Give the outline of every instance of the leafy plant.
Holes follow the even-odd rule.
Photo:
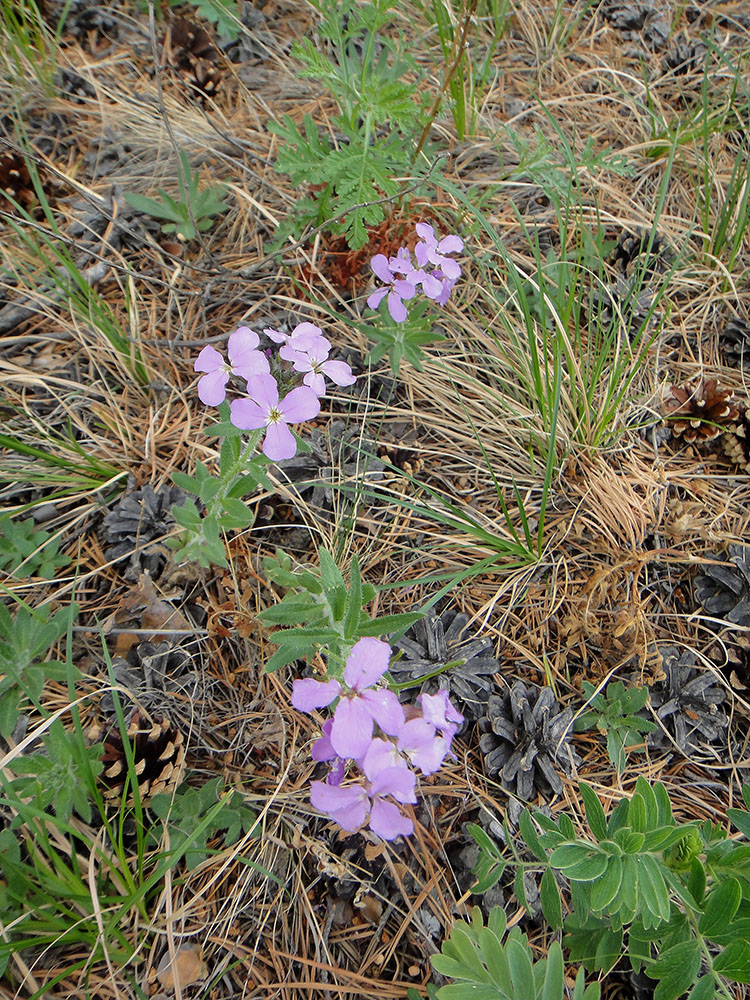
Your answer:
[[[240,13],[237,0],[187,0],[196,9],[196,13],[215,25],[218,33],[233,42],[239,35],[239,19]],[[171,6],[177,6],[183,0],[171,0]]]
[[[556,821],[539,812],[522,812],[519,826],[522,839],[537,862],[525,863],[515,854],[513,862],[517,867],[516,893],[526,906],[523,869],[543,866],[540,896],[542,911],[553,928],[563,927],[570,959],[594,971],[607,971],[625,950],[633,968],[656,980],[655,1000],[675,1000],[689,990],[691,1000],[710,1000],[713,996],[731,997],[727,982],[750,983],[750,843],[728,838],[725,831],[711,823],[676,823],[665,786],[638,778],[633,796],[621,800],[607,819],[596,793],[586,784],[579,785],[591,836],[577,836],[572,820],[564,814]],[[477,892],[495,883],[509,862],[480,827],[470,828],[480,847]],[[570,885],[570,915],[563,921],[561,896],[554,871],[565,877]],[[750,835],[750,813],[729,809],[730,819],[746,836]],[[745,807],[750,810],[750,785],[743,788]]]
[[[212,186],[199,190],[199,175],[197,171],[193,173],[185,153],[180,150],[181,171],[177,172],[183,200],[178,201],[161,189],[157,189],[162,201],[129,192],[125,192],[125,199],[133,208],[159,219],[167,220],[161,227],[163,232],[175,234],[178,239],[186,242],[194,238],[198,233],[208,231],[214,224],[213,217],[226,211],[229,205],[221,199],[226,189],[223,185]]]
[[[363,608],[377,596],[373,585],[362,583],[356,554],[352,557],[349,589],[331,555],[323,548],[319,552],[320,571],[305,568],[293,569],[290,557],[278,549],[275,558],[264,559],[264,569],[269,580],[289,590],[278,604],[259,613],[257,617],[266,625],[284,625],[293,627],[273,632],[269,638],[280,647],[265,664],[266,671],[271,672],[298,659],[309,656],[321,647],[327,647],[329,663],[341,670],[350,649],[361,638],[367,636],[381,636],[409,626],[421,617],[422,612],[409,612],[370,619]]]
[[[224,845],[228,846],[237,841],[242,833],[252,831],[256,822],[256,813],[245,804],[241,794],[234,790],[222,799],[223,779],[219,777],[198,788],[183,785],[176,795],[161,794],[154,796],[149,805],[150,809],[161,822],[155,825],[150,832],[150,839],[160,841],[164,827],[168,828],[171,851],[184,856],[187,868],[192,870],[209,856],[208,841],[220,831],[225,831]]]
[[[53,537],[46,531],[37,528],[33,518],[22,520],[15,520],[9,516],[0,517],[0,568],[12,576],[27,577],[37,575],[45,579],[53,579],[57,570],[68,565],[71,561],[68,556],[59,552],[59,539]]]
[[[368,242],[367,227],[379,224],[385,217],[383,201],[400,193],[396,176],[413,174],[418,151],[415,139],[427,124],[426,99],[420,100],[418,86],[405,75],[417,73],[417,67],[402,45],[394,43],[385,31],[395,0],[378,0],[362,5],[350,0],[318,0],[313,4],[322,18],[317,29],[326,46],[316,45],[308,38],[294,44],[292,54],[301,64],[300,76],[318,80],[327,87],[339,108],[331,123],[335,139],[322,135],[312,117],[306,114],[302,129],[287,115],[282,123],[272,123],[269,128],[282,139],[275,168],[278,172],[288,174],[295,188],[307,183],[319,189],[314,196],[295,201],[292,221],[280,237],[280,243],[290,232],[299,237],[306,228],[325,225],[333,234],[343,234],[352,249],[359,249]],[[427,157],[421,158],[422,167],[430,165]]]
[[[407,319],[400,323],[392,320],[384,303],[380,309],[380,323],[363,325],[363,330],[375,343],[368,356],[372,366],[378,363],[388,352],[391,371],[398,376],[402,359],[406,359],[419,371],[423,370],[424,353],[421,348],[425,343],[437,344],[445,340],[432,332],[432,325],[428,315],[429,305],[428,300],[420,299],[412,303]]]
[[[431,960],[436,971],[458,982],[439,988],[436,993],[438,1000],[567,1000],[562,949],[557,941],[552,942],[545,957],[535,960],[526,936],[515,926],[506,936],[507,920],[503,909],[495,906],[489,914],[487,926],[483,925],[480,907],[472,909],[471,922],[457,921],[442,945],[441,954],[432,956]],[[600,984],[595,982],[586,987],[584,970],[579,968],[571,1000],[599,1000]]]
[[[28,698],[38,709],[43,686],[47,679],[66,680],[70,668],[58,660],[41,660],[47,652],[69,629],[78,612],[78,606],[73,604],[50,616],[47,609],[31,609],[21,605],[13,618],[5,605],[0,605],[0,736],[7,738],[12,732],[24,701]],[[74,670],[74,676],[80,675]]]
[[[66,822],[70,820],[73,809],[87,822],[91,822],[92,809],[87,784],[88,777],[98,775],[104,767],[100,760],[102,745],[96,744],[88,748],[84,747],[77,733],[67,732],[58,719],[50,727],[43,740],[46,753],[27,754],[14,758],[9,768],[19,776],[10,783],[18,796],[32,799],[38,809],[44,810],[52,806],[56,816]]]
[[[208,435],[223,438],[220,454],[218,475],[213,475],[203,463],[198,460],[194,476],[177,472],[172,476],[175,484],[193,494],[206,509],[202,515],[195,501],[188,499],[181,506],[172,506],[172,515],[184,530],[177,536],[166,541],[174,549],[177,563],[192,560],[206,567],[212,565],[227,566],[222,530],[242,530],[252,524],[254,515],[242,499],[261,485],[271,490],[264,471],[269,463],[263,454],[252,455],[262,432],[254,432],[243,448],[243,433],[229,421],[229,404],[224,401],[219,408],[221,420],[203,431]]]
[[[580,732],[594,728],[606,735],[608,756],[620,774],[625,766],[628,748],[644,743],[640,735],[651,732],[657,728],[655,723],[638,716],[648,700],[650,690],[646,687],[627,687],[620,681],[610,683],[605,692],[595,693],[597,688],[592,684],[583,680],[582,687],[591,708],[580,716],[575,723],[575,731]]]

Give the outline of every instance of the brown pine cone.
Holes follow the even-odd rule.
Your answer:
[[[671,386],[665,403],[669,421],[669,426],[673,435],[680,437],[687,443],[703,443],[714,439],[724,432],[738,418],[738,410],[733,404],[731,389],[720,390],[716,379],[703,380],[692,386]]]
[[[750,474],[750,410],[745,408],[735,423],[731,424],[722,438],[722,449],[727,458],[736,465],[741,473]]]
[[[14,150],[6,150],[0,154],[0,206],[7,208],[7,202],[11,199],[27,211],[37,204],[38,200],[27,164],[23,156]]]
[[[162,55],[162,68],[168,67],[184,78],[188,86],[204,97],[214,95],[221,81],[221,73],[216,63],[219,57],[219,53],[206,30],[185,18],[177,18],[169,26],[164,39]]]
[[[133,750],[134,768],[138,783],[141,804],[145,805],[154,795],[168,791],[180,784],[185,768],[185,753],[182,733],[163,716],[156,717],[152,720],[141,710],[135,709],[130,717],[127,732]],[[119,728],[115,726],[103,737],[104,748],[101,758],[104,768],[99,779],[105,786],[103,793],[106,800],[116,800],[122,797],[128,773],[128,760]],[[97,725],[92,729],[91,736],[96,742],[102,739],[102,728]],[[134,800],[132,783],[128,781],[127,803],[132,804]]]

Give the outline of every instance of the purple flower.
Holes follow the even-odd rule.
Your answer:
[[[440,269],[444,277],[455,281],[461,276],[461,266],[454,260],[444,255],[451,253],[463,251],[464,243],[458,235],[449,235],[438,241],[435,235],[433,227],[426,223],[418,223],[416,227],[417,235],[421,238],[415,248],[415,254],[418,265],[421,269],[429,262]]]
[[[225,388],[229,380],[230,375],[234,374],[246,379],[254,375],[270,373],[269,360],[258,350],[259,338],[255,332],[246,327],[240,327],[228,338],[228,348],[229,364],[225,363],[222,355],[211,346],[205,346],[194,362],[194,371],[205,373],[198,381],[198,396],[205,405],[219,405],[225,398]]]
[[[305,386],[296,387],[280,402],[276,380],[269,373],[248,377],[247,390],[250,398],[232,401],[231,406],[230,420],[239,429],[254,429],[267,428],[262,448],[267,457],[273,461],[279,461],[293,457],[296,452],[296,440],[286,424],[301,422],[312,418],[320,412],[320,400],[313,390]]]
[[[360,783],[343,786],[314,780],[311,784],[311,803],[313,807],[326,814],[345,830],[355,832],[364,825],[370,810],[370,799],[367,789]]]
[[[404,712],[395,693],[384,688],[372,690],[371,686],[379,680],[387,669],[390,661],[391,649],[387,642],[372,637],[366,637],[359,640],[352,649],[346,662],[344,675],[345,688],[336,679],[321,683],[311,678],[296,680],[293,685],[292,705],[299,710],[307,713],[330,704],[340,697],[329,733],[331,747],[339,757],[358,760],[365,755],[371,744],[374,722],[388,735],[397,735],[405,721]]]
[[[264,333],[274,342],[286,345],[291,344],[296,350],[302,350],[311,342],[323,336],[320,328],[309,322],[302,322],[295,327],[290,335],[284,334],[272,328],[264,328]]]
[[[300,373],[304,372],[303,383],[315,391],[318,396],[324,396],[326,391],[324,375],[337,385],[346,386],[353,384],[356,380],[349,365],[341,361],[327,360],[332,344],[324,337],[320,336],[308,342],[304,347],[296,348],[292,341],[283,345],[278,353],[282,358],[293,363],[294,370]]]
[[[387,735],[397,735],[405,721],[404,711],[395,693],[385,688],[371,689],[372,685],[377,682],[389,666],[391,649],[387,642],[371,637],[364,637],[355,644],[346,662],[344,676],[348,692],[342,695],[336,708],[331,733],[332,746],[340,756],[359,760],[365,755],[371,743],[374,723]]]
[[[387,306],[390,314],[395,322],[404,322],[408,314],[402,300],[405,299],[409,300],[413,298],[416,292],[416,285],[408,278],[397,278],[384,254],[376,254],[371,261],[371,267],[376,276],[384,283],[386,287],[379,288],[368,297],[367,303],[370,308],[376,309],[384,297],[388,295]]]
[[[421,707],[424,720],[433,725],[446,739],[449,746],[458,728],[464,720],[463,716],[450,701],[447,689],[440,689],[434,695],[422,694],[418,696],[417,701]]]
[[[399,733],[398,748],[407,754],[411,763],[426,775],[434,773],[440,768],[449,750],[449,745],[444,737],[436,735],[436,727],[420,716],[407,721]]]

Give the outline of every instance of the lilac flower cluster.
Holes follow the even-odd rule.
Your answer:
[[[332,764],[326,780],[311,782],[311,804],[348,831],[355,832],[369,820],[370,829],[385,840],[413,833],[413,822],[400,811],[399,804],[416,803],[416,776],[410,765],[426,775],[436,772],[451,752],[452,739],[463,718],[450,702],[446,691],[418,696],[419,707],[402,706],[394,692],[376,685],[390,665],[391,649],[387,642],[365,636],[354,645],[345,665],[343,686],[336,678],[325,682],[309,678],[294,681],[291,705],[300,711],[308,713],[337,701],[333,717],[327,720],[312,750],[313,760]],[[350,760],[362,772],[359,780],[344,784]]]
[[[226,399],[226,388],[232,375],[244,379],[246,383],[247,398],[232,400],[230,407],[230,421],[242,430],[266,430],[262,450],[271,461],[279,461],[293,457],[296,452],[296,440],[287,425],[311,419],[320,412],[320,399],[326,392],[325,376],[338,386],[352,385],[356,379],[347,363],[328,359],[332,344],[324,337],[320,328],[309,322],[302,322],[288,335],[269,328],[263,331],[276,343],[282,343],[278,357],[291,364],[294,372],[302,375],[301,383],[280,399],[278,381],[272,373],[268,354],[259,350],[259,335],[247,327],[240,327],[229,337],[227,350],[229,361],[225,362],[222,354],[211,346],[204,347],[194,363],[195,372],[203,373],[198,382],[198,394],[203,404],[217,406]]]
[[[403,323],[407,318],[408,312],[404,302],[414,298],[420,286],[426,297],[444,306],[450,297],[453,288],[461,274],[461,266],[447,254],[462,252],[464,245],[463,241],[458,235],[448,235],[438,241],[432,226],[426,223],[418,223],[415,228],[420,239],[415,248],[416,267],[412,262],[411,254],[407,247],[401,247],[395,256],[388,258],[383,254],[376,254],[371,261],[371,267],[376,276],[385,285],[371,294],[366,302],[375,310],[386,295],[388,311],[395,322]],[[432,270],[426,270],[432,264]]]

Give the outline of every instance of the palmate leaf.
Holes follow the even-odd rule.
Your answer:
[[[657,960],[645,969],[646,975],[659,981],[654,993],[654,1000],[677,1000],[684,992],[695,984],[700,967],[702,955],[699,940],[690,940],[676,945],[661,954]]]

